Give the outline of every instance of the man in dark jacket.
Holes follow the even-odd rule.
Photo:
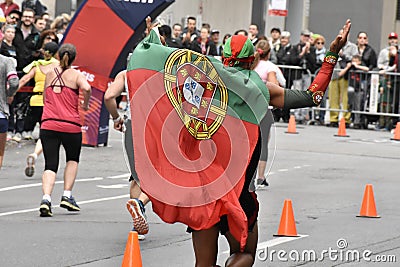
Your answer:
[[[281,44],[279,49],[276,55],[277,59],[278,65],[299,66],[300,60],[297,49],[290,42],[290,38],[291,34],[287,31],[283,31],[280,38]],[[286,88],[291,88],[294,80],[301,78],[301,74],[298,70],[287,68],[283,68],[282,71],[286,80]],[[273,113],[275,121],[279,121],[282,116],[283,122],[288,122],[290,115],[290,110],[284,109],[274,109]]]
[[[301,66],[304,70],[308,70],[312,73],[314,73],[316,69],[316,56],[315,47],[311,45],[310,40],[311,32],[307,30],[303,30],[300,37],[300,41],[296,46],[297,51],[300,59],[301,61]]]
[[[33,54],[37,49],[37,45],[40,36],[38,31],[33,25],[35,13],[32,9],[27,8],[23,11],[21,21],[16,28],[15,37],[12,44],[16,47],[17,53],[17,70],[21,70],[30,63],[35,60]]]
[[[22,12],[22,16],[21,21],[17,26],[15,30],[15,37],[13,41],[13,45],[15,46],[17,54],[17,69],[22,75],[22,69],[36,59],[33,55],[37,48],[37,44],[39,40],[39,33],[33,25],[35,13],[32,9],[27,8]],[[17,142],[21,141],[22,135],[24,128],[24,122],[26,113],[22,107],[26,106],[26,100],[29,104],[29,100],[30,94],[25,92],[18,92],[14,98],[13,105],[17,106],[16,111],[15,134],[13,138]]]
[[[196,29],[196,18],[194,17],[188,17],[187,20],[187,27],[185,27],[183,31],[181,36],[182,42],[184,48],[190,48],[191,44],[194,40],[200,36],[200,32]]]
[[[182,43],[180,39],[173,38],[172,36],[172,32],[171,27],[167,25],[162,25],[159,30],[161,36],[162,35],[163,36],[168,47],[177,48],[182,48]]]

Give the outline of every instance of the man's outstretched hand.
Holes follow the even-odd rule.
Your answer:
[[[338,54],[339,52],[347,42],[348,35],[350,31],[351,26],[351,22],[349,18],[335,39],[330,45],[330,51],[335,53]]]
[[[153,24],[150,16],[147,16],[145,20],[146,24],[146,36],[148,36],[153,28],[160,26],[158,22],[154,23]],[[160,40],[163,45],[164,45],[165,47],[166,43],[164,36],[161,36],[159,35]]]

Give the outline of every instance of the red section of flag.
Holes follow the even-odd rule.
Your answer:
[[[131,28],[108,7],[104,1],[92,0],[88,0],[85,6],[75,18],[75,20],[64,40],[63,43],[71,43],[75,45],[77,49],[77,56],[74,64],[105,76],[109,77],[115,62],[124,47],[134,32]],[[109,29],[112,29],[112,36],[109,35]],[[102,35],[102,32],[107,33]]]
[[[140,181],[142,189],[148,194],[152,202],[153,210],[165,221],[170,223],[181,222],[196,230],[207,229],[218,223],[222,215],[227,215],[230,231],[243,247],[247,238],[247,218],[239,203],[239,197],[243,187],[245,172],[258,138],[258,126],[227,115],[218,131],[209,140],[197,140],[189,133],[164,90],[164,75],[155,71],[141,69],[128,71],[127,75],[132,115],[135,157],[135,165]],[[208,116],[208,120],[212,120],[212,116]]]

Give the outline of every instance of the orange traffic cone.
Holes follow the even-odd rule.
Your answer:
[[[297,134],[299,133],[297,132],[296,131],[296,125],[295,116],[293,115],[291,115],[289,121],[287,131],[284,133]]]
[[[273,236],[281,236],[298,237],[296,228],[295,224],[294,215],[292,207],[292,203],[290,199],[287,199],[284,201],[284,205],[281,217],[279,229],[278,228],[278,233]]]
[[[140,247],[138,237],[138,233],[135,231],[130,231],[129,233],[125,251],[122,264],[122,267],[142,267],[142,262],[141,258]]]
[[[380,218],[379,214],[378,216],[377,214],[374,197],[373,190],[373,188],[371,184],[367,184],[365,190],[362,205],[360,212],[360,215],[356,216],[359,217]]]
[[[396,127],[394,133],[394,137],[390,139],[393,140],[400,141],[400,122],[397,122]]]
[[[349,137],[349,135],[346,135],[346,127],[345,118],[342,117],[339,124],[338,133],[339,134],[333,136],[344,137]]]

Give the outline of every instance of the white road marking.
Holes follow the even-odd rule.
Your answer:
[[[97,185],[97,187],[105,189],[118,189],[128,187],[129,185],[127,182],[126,184],[122,184],[106,185]]]
[[[115,179],[124,178],[128,178],[130,175],[130,173],[126,173],[124,174],[112,176],[105,177],[108,179]]]
[[[114,197],[110,197],[95,199],[83,201],[76,202],[80,205],[91,203],[106,201],[124,198],[129,198],[129,194],[125,194],[123,195],[116,196]],[[34,211],[38,211],[38,207],[34,208],[7,212],[1,213],[0,212],[0,217],[5,216],[17,214],[32,212]],[[54,205],[56,206],[52,206],[52,208],[59,207],[59,205]]]
[[[257,250],[268,248],[284,243],[292,241],[303,238],[309,236],[307,235],[300,235],[300,233],[298,237],[280,237],[276,238],[263,242],[257,244]],[[220,253],[221,254],[227,254],[231,251],[227,250]]]
[[[27,188],[42,186],[42,183],[33,183],[35,184],[30,184],[20,185],[8,187],[0,188],[0,192],[7,191],[11,191],[11,190]],[[80,179],[76,179],[75,182],[79,182],[96,181],[104,179],[101,177],[93,177],[95,178]],[[62,184],[65,182],[63,181],[56,181],[55,184]]]
[[[257,250],[262,249],[264,249],[268,247],[272,247],[280,244],[296,240],[302,238],[309,236],[307,235],[300,235],[300,233],[298,237],[280,237],[260,243],[258,243]]]
[[[278,172],[284,172],[288,171],[288,169],[279,169]]]
[[[350,140],[347,142],[354,143],[360,143],[369,145],[373,145],[374,143],[369,142],[361,140]]]

